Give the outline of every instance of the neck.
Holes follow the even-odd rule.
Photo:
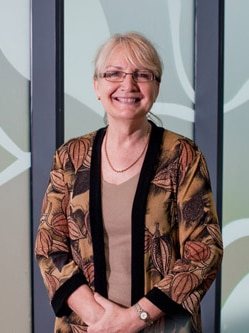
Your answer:
[[[140,141],[144,140],[143,145],[143,147],[141,151],[137,157],[132,162],[127,165],[126,156],[127,158],[127,153],[133,156],[133,152],[130,152],[130,148],[128,151],[128,146],[124,144],[123,147],[118,147],[119,151],[118,152],[119,155],[122,148],[126,150],[126,151],[122,159],[124,158],[127,167],[123,168],[117,169],[113,164],[110,159],[107,147],[108,143],[109,135],[109,128],[107,128],[106,133],[104,144],[104,150],[106,158],[107,161],[109,166],[115,173],[120,174],[127,171],[136,165],[144,155],[146,151],[149,141],[151,125],[149,124],[148,123],[147,129],[146,136],[143,135],[142,139]],[[132,145],[132,148],[134,148],[134,145]],[[112,141],[112,145],[113,147],[113,143]],[[141,148],[141,143],[140,146]]]
[[[144,122],[134,123],[134,121],[130,123],[123,123],[109,122],[108,129],[108,137],[111,139],[112,145],[115,144],[122,145],[126,143],[129,143],[138,142],[146,136],[151,127],[151,126],[147,119],[146,118]]]

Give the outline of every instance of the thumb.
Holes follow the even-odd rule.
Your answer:
[[[100,295],[99,293],[95,292],[94,295],[94,297],[97,303],[98,303],[103,307],[105,308],[107,305],[109,303],[107,299]]]

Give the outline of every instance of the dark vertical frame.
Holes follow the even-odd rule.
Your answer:
[[[196,83],[195,89],[196,93],[196,102],[195,109],[196,113],[195,124],[195,140],[200,147],[206,157],[210,173],[213,191],[216,202],[217,210],[220,222],[222,221],[222,180],[223,158],[223,83],[224,79],[223,70],[223,63],[224,53],[223,49],[224,41],[224,0],[196,0],[196,34],[195,38],[196,42]],[[221,275],[219,274],[216,280],[204,298],[202,302],[203,333],[220,333],[220,314],[221,292]]]
[[[56,87],[56,147],[59,147],[64,141],[64,82],[64,0],[55,0],[56,6],[56,11],[55,15],[56,25],[55,27],[56,31]]]
[[[31,5],[31,47],[31,147],[32,165],[31,182],[32,204],[32,247],[31,252],[33,257],[33,253],[34,243],[39,222],[42,201],[48,179],[49,172],[54,151],[63,141],[64,125],[64,104],[63,55],[63,0],[32,0]],[[33,258],[32,264],[32,332],[38,333],[53,332],[54,315],[48,301],[48,297],[37,264]]]

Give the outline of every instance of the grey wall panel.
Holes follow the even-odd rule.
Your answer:
[[[224,0],[204,0],[200,1],[196,0],[196,97],[195,136],[195,140],[203,152],[207,160],[215,199],[220,222],[222,221],[222,178],[223,150],[223,56],[224,31]],[[220,333],[220,312],[221,280],[219,275],[202,302],[203,333]]]
[[[32,60],[31,77],[31,138],[32,160],[32,177],[31,181],[32,187],[32,213],[33,243],[35,238],[39,221],[42,201],[48,179],[49,171],[51,166],[53,154],[60,140],[60,128],[63,124],[58,118],[58,112],[62,113],[61,104],[58,99],[58,89],[63,91],[63,87],[57,83],[60,78],[58,63],[58,37],[57,33],[58,17],[58,1],[45,0],[41,1],[37,0],[32,0],[32,45],[31,56]],[[54,315],[52,311],[46,291],[36,262],[33,259],[33,332],[38,333],[53,332]],[[63,7],[63,1],[59,2]]]

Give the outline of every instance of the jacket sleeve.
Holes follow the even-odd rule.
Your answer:
[[[68,223],[68,219],[70,207],[69,203],[72,186],[73,174],[67,166],[69,160],[66,145],[55,153],[53,163],[50,174],[49,183],[43,200],[41,216],[40,222],[36,238],[35,247],[35,255],[46,287],[56,316],[68,315],[71,311],[67,305],[66,301],[70,294],[81,285],[88,282],[82,271],[73,259],[71,250],[70,231]]]
[[[159,282],[147,295],[148,298],[169,316],[187,318],[187,313],[191,314],[197,321],[201,300],[214,280],[220,267],[223,253],[222,239],[210,183],[209,175],[205,159],[203,155],[193,142],[183,139],[179,146],[179,158],[177,158],[178,172],[175,195],[176,199],[176,222],[173,229],[175,229],[174,236],[173,235],[170,242],[168,237],[164,247],[168,247],[168,253],[172,253],[171,245],[175,247],[172,251],[179,252],[169,270],[163,274],[163,278]],[[195,323],[197,327],[199,323]]]

